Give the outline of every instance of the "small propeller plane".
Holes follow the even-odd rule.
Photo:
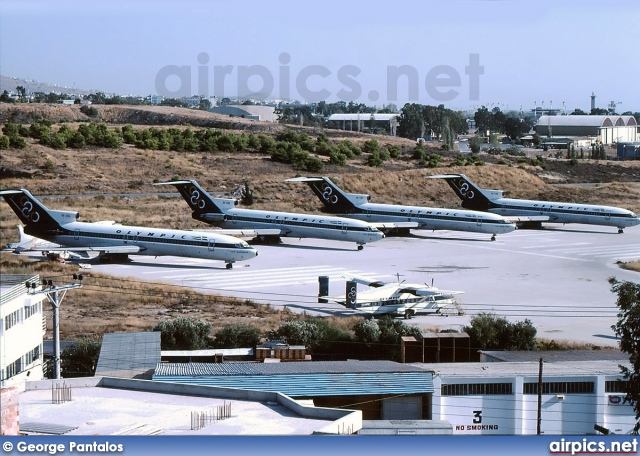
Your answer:
[[[458,315],[457,303],[453,295],[465,293],[462,291],[442,290],[426,284],[407,284],[403,282],[387,282],[361,277],[352,276],[347,278],[346,291],[344,296],[333,298],[326,298],[346,307],[374,317],[389,315],[393,317],[403,317],[408,320],[419,313],[424,313],[449,315],[445,310],[454,309]],[[357,293],[357,283],[367,285],[370,289]]]

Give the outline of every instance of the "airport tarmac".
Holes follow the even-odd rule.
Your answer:
[[[572,225],[558,226],[549,225],[541,230],[520,230],[499,236],[493,243],[489,235],[448,231],[414,231],[411,237],[389,237],[366,246],[361,252],[352,243],[311,239],[286,239],[279,246],[257,245],[259,256],[252,260],[234,264],[234,269],[226,270],[223,262],[173,257],[131,256],[131,262],[123,264],[93,264],[93,271],[189,287],[198,291],[238,297],[313,315],[349,315],[352,311],[334,303],[318,303],[318,276],[329,276],[329,296],[344,295],[346,277],[353,274],[385,281],[403,280],[409,283],[433,283],[437,288],[465,291],[456,298],[464,312],[463,316],[420,315],[404,322],[425,328],[456,329],[469,323],[470,317],[482,312],[492,312],[513,322],[530,319],[538,331],[537,336],[541,338],[591,343],[602,346],[618,346],[611,326],[617,322],[616,295],[611,292],[608,278],[613,276],[620,280],[639,281],[639,273],[621,269],[615,262],[640,259],[640,227],[627,228],[623,235],[610,227]],[[358,285],[358,291],[366,289],[366,285]]]

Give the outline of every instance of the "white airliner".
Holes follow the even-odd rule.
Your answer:
[[[376,317],[386,315],[408,319],[419,313],[445,314],[445,308],[457,313],[455,297],[453,295],[465,293],[461,291],[441,290],[433,286],[416,284],[406,284],[402,282],[384,282],[361,277],[347,277],[346,292],[344,296],[334,298],[328,297],[326,299],[334,301],[348,308],[353,309],[359,313]],[[356,292],[358,283],[372,287],[360,293]]]
[[[225,261],[229,270],[234,262],[251,259],[257,256],[257,251],[245,242],[234,237],[207,232],[165,229],[121,225],[114,222],[78,222],[79,212],[49,210],[24,189],[5,189],[0,193],[25,226],[24,230],[26,234],[59,245],[59,248],[35,245],[29,250],[47,252],[75,252],[89,258],[89,252],[96,252],[103,259],[125,258],[131,254],[158,256],[167,255]]]
[[[159,183],[153,185],[171,185],[175,186],[191,208],[193,218],[226,229],[279,229],[279,236],[285,236],[301,238],[315,238],[356,242],[360,251],[364,244],[382,239],[385,235],[369,223],[345,218],[322,215],[302,214],[237,208],[238,201],[234,199],[213,198],[193,180],[184,180]]]
[[[34,249],[43,247],[56,248],[60,248],[60,245],[26,234],[22,225],[16,225],[19,233],[19,238],[18,242],[7,244],[3,250],[4,251],[9,251],[18,254],[24,251],[28,251]]]
[[[628,210],[616,207],[562,202],[556,202],[503,198],[503,191],[482,189],[478,187],[463,174],[442,175],[426,176],[430,178],[444,179],[455,192],[462,201],[462,207],[470,209],[489,212],[507,217],[520,218],[523,226],[540,227],[542,222],[557,223],[574,223],[617,227],[620,234],[624,228],[640,224],[640,218],[634,213]]]
[[[388,228],[397,228],[406,230],[411,228],[437,230],[452,230],[485,233],[492,234],[491,240],[495,240],[496,234],[508,233],[516,229],[516,225],[499,216],[482,212],[462,210],[398,205],[370,203],[371,195],[345,193],[339,188],[327,177],[299,177],[285,180],[288,182],[303,182],[307,184],[324,204],[326,210],[331,213],[370,222],[383,229]]]

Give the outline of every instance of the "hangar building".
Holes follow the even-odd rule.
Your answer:
[[[273,122],[278,122],[278,116],[275,112],[275,108],[272,106],[250,105],[228,105],[226,106],[219,106],[209,109],[208,111],[219,114],[227,115],[260,121]]]
[[[638,141],[638,124],[634,116],[599,115],[585,115],[551,116],[545,115],[540,117],[536,126],[534,127],[538,135],[542,137],[591,137],[594,143],[610,144],[622,142],[631,142]]]
[[[496,362],[497,358],[494,353],[492,362],[464,363],[413,364],[433,373],[432,420],[447,420],[453,425],[453,435],[536,435],[538,422],[538,394],[540,366],[538,360]],[[632,431],[636,422],[633,407],[626,399],[621,387],[620,364],[628,364],[628,357],[626,362],[591,351],[591,356],[582,352],[573,358],[561,357],[551,358],[543,363],[540,409],[540,433],[547,435],[578,435],[595,434],[594,426],[600,426],[616,434],[627,434]],[[537,352],[530,352],[530,356],[544,356]],[[583,359],[578,361],[568,359]]]

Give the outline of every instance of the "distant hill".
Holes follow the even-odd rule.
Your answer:
[[[96,92],[87,90],[47,83],[28,79],[17,78],[0,75],[0,94],[5,90],[9,92],[16,92],[16,87],[19,86],[25,87],[28,93],[40,92],[47,93],[51,92],[60,93],[65,93],[71,95],[85,95]]]

